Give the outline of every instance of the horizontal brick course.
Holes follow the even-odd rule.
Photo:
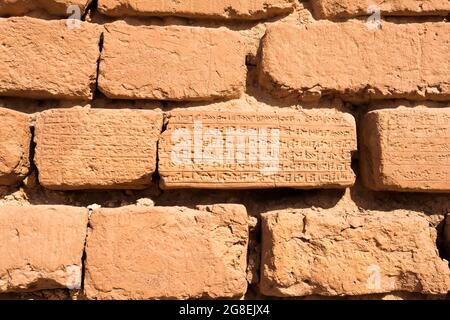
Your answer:
[[[150,0],[138,2],[130,0],[98,0],[98,8],[101,13],[111,16],[119,17],[126,16],[177,16],[195,18],[200,18],[237,19],[252,20],[270,17],[280,14],[288,13],[292,11],[295,0],[254,0],[250,1],[232,0],[185,0],[181,1],[173,0]]]
[[[8,206],[0,206],[0,292],[29,291],[60,288],[80,289],[82,278],[82,258],[88,220],[88,209],[64,206]]]
[[[54,109],[43,112],[38,115],[36,123],[36,152],[35,159],[39,172],[39,181],[46,188],[58,190],[95,189],[140,189],[150,185],[156,165],[157,141],[162,128],[162,113],[148,110],[131,110],[127,109],[117,110],[80,108]]]
[[[99,78],[99,89],[107,96],[111,98],[137,99],[176,100],[209,100],[217,98],[231,98],[240,96],[244,89],[246,76],[244,44],[240,37],[237,33],[223,29],[212,29],[178,26],[159,27],[131,26],[123,22],[117,22],[106,26]]]
[[[355,119],[349,114],[328,110],[315,110],[268,112],[210,112],[180,111],[172,112],[168,121],[168,127],[161,137],[159,149],[159,173],[162,180],[161,185],[163,189],[180,188],[216,188],[220,189],[292,187],[297,188],[342,188],[353,185],[355,177],[351,167],[351,153],[356,150],[356,138]]]
[[[23,15],[35,10],[43,10],[53,15],[60,16],[67,16],[71,15],[71,11],[67,12],[68,7],[72,5],[78,6],[81,14],[83,14],[90,0],[0,0],[0,16],[14,16]]]
[[[446,294],[450,289],[450,270],[447,262],[439,257],[436,247],[436,232],[424,215],[403,210],[383,211],[350,212],[347,208],[343,209],[302,209],[270,212],[262,214],[262,270],[261,291],[264,295],[286,297],[313,295],[334,296],[398,292],[413,292],[427,294]]]
[[[28,115],[5,108],[0,108],[0,185],[11,185],[19,182],[25,178],[29,171],[30,163],[29,154],[30,150],[31,136],[30,119]]]
[[[319,22],[302,26],[293,26],[285,23],[269,26],[262,44],[262,60],[260,84],[275,95],[281,97],[292,93],[308,99],[316,99],[325,95],[336,94],[354,102],[360,102],[372,99],[395,98],[445,100],[450,99],[450,59],[448,59],[448,49],[450,45],[450,25],[446,23],[396,24],[384,22],[381,30],[370,30],[365,23],[353,21],[344,23]]]
[[[0,20],[0,96],[14,96],[43,99],[91,99],[96,81],[97,62],[99,54],[100,27],[93,24],[82,22],[79,29],[69,29],[66,25],[66,20],[53,20],[49,21],[25,17]]]
[[[373,0],[311,0],[314,14],[316,17],[324,19],[347,18],[372,15],[374,12],[368,8],[375,8],[379,9],[382,16],[445,16],[450,13],[450,1],[446,0]]]
[[[361,159],[362,175],[366,185],[374,190],[445,192],[450,192],[450,108],[426,108],[421,106],[414,108],[403,108],[379,110],[372,111],[365,115],[362,122],[360,139],[361,143]]]
[[[93,299],[162,299],[213,298],[240,297],[245,293],[247,285],[246,276],[246,258],[248,235],[247,213],[244,207],[239,205],[214,205],[200,208],[196,210],[178,207],[125,207],[118,209],[98,209],[93,212],[90,221],[91,228],[87,242],[86,278],[85,289],[87,297]]]

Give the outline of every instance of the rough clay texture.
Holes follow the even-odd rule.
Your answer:
[[[244,44],[240,37],[237,33],[223,29],[209,29],[193,27],[177,26],[160,27],[156,26],[131,26],[121,21],[105,26],[104,44],[100,66],[99,81],[99,89],[107,96],[111,98],[135,99],[178,100],[210,100],[216,98],[233,98],[238,97],[242,94],[245,84],[245,59]]]
[[[85,289],[88,298],[105,299],[155,299],[220,298],[243,296],[247,289],[246,273],[246,257],[248,237],[248,221],[245,207],[238,205],[221,205],[204,206],[196,210],[178,207],[170,208],[158,207],[140,208],[131,206],[118,209],[99,209],[94,211],[90,220],[90,232],[87,240],[86,281]]]
[[[65,206],[0,206],[0,257],[0,292],[14,292],[61,288],[77,289],[81,288],[82,272],[82,259],[88,219],[88,209]]]
[[[449,299],[450,221],[448,114],[450,108],[449,1],[374,0],[383,18],[378,23],[376,11],[368,14],[365,0],[115,0],[70,0],[70,4],[79,5],[83,21],[79,30],[66,0],[0,0],[0,205],[0,299],[213,299],[217,298],[270,299]]]
[[[0,96],[17,96],[30,98],[47,99],[59,98],[64,99],[91,99],[96,81],[97,62],[99,55],[100,27],[82,21],[79,29],[67,29],[66,20],[55,20],[49,21],[25,17],[15,17],[0,20]]]
[[[450,192],[450,149],[450,108],[427,108],[419,106],[415,108],[404,108],[377,110],[367,113],[362,121],[360,138],[361,142],[361,163],[362,175],[366,185],[375,190],[445,192]]]
[[[382,16],[434,16],[445,16],[450,13],[450,1],[446,0],[311,0],[311,4],[313,8],[313,12],[316,17],[324,19],[347,18],[358,16],[369,16],[373,14],[375,8],[379,9]]]
[[[303,26],[294,26],[287,24],[278,24],[268,27],[262,46],[261,76],[260,84],[279,97],[294,94],[310,99],[317,99],[328,94],[340,94],[343,98],[356,102],[386,98],[401,98],[439,100],[450,100],[450,62],[448,51],[450,44],[450,23],[396,24],[383,22],[381,29],[371,29],[363,22],[353,21],[342,23],[320,22]]]
[[[95,109],[78,107],[70,109],[53,109],[40,113],[37,118],[35,135],[36,149],[35,161],[39,171],[39,181],[44,187],[56,190],[99,189],[127,189],[144,188],[150,185],[156,166],[157,143],[162,127],[163,117],[161,113],[149,110],[131,110],[123,109],[119,110]]]
[[[203,18],[236,19],[255,20],[288,13],[292,11],[295,0],[254,0],[250,1],[232,0],[185,0],[181,1],[177,0],[146,0],[142,1],[122,0],[99,0],[99,4],[98,8],[100,12],[110,16],[120,17],[123,16],[173,16]]]
[[[29,172],[30,162],[29,155],[31,139],[30,119],[29,119],[28,115],[5,108],[0,108],[0,185],[9,185],[17,183],[24,179]]]
[[[68,10],[69,6],[78,6],[80,9],[80,13],[84,12],[87,6],[92,0],[0,0],[0,16],[12,16],[23,15],[36,10],[43,10],[53,15],[58,16],[70,16],[72,13],[72,11]]]
[[[441,260],[435,247],[436,232],[424,215],[403,210],[397,210],[390,212],[348,212],[333,210],[317,210],[309,209],[289,210],[270,212],[262,215],[262,271],[261,290],[263,294],[277,296],[302,296],[316,294],[327,296],[344,295],[359,295],[400,291],[430,294],[446,294],[450,289],[450,272],[447,261]]]
[[[206,112],[178,111],[170,113],[167,129],[161,137],[159,148],[159,171],[162,189],[179,188],[217,188],[222,189],[241,188],[245,189],[286,187],[303,188],[342,188],[353,185],[355,176],[351,168],[352,152],[356,150],[356,133],[355,120],[352,115],[340,112],[315,109],[317,110],[266,112]]]

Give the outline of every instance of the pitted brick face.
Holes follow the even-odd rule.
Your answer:
[[[41,99],[92,99],[96,83],[97,61],[100,55],[99,46],[101,27],[85,22],[80,22],[80,28],[69,29],[66,24],[67,20],[44,20],[26,17],[16,17],[7,19],[0,19],[0,96],[12,96]]]
[[[238,298],[244,295],[247,287],[246,274],[246,258],[248,238],[248,217],[244,206],[227,204],[200,207],[196,210],[178,207],[136,207],[132,206],[115,209],[98,209],[93,212],[90,222],[91,229],[87,240],[86,281],[85,288],[87,297],[93,299],[181,299],[216,298]]]
[[[157,141],[162,128],[162,114],[154,111],[146,110],[134,110],[124,109],[118,110],[79,108],[70,109],[54,109],[40,113],[36,123],[36,152],[35,159],[39,172],[39,181],[46,188],[58,190],[95,189],[142,189],[150,185],[156,167]]]
[[[450,12],[450,1],[446,0],[311,0],[311,4],[313,8],[314,15],[319,18],[326,19],[333,19],[350,18],[360,16],[369,16],[375,14],[377,9],[382,16],[447,16]]]
[[[80,289],[82,281],[82,259],[88,219],[88,209],[66,206],[24,206],[2,205],[0,209],[0,256],[0,292],[28,291],[63,288],[72,289]]]
[[[23,180],[29,171],[30,165],[30,150],[31,136],[30,119],[28,115],[5,108],[0,108],[0,185],[10,185],[15,184]]]
[[[313,100],[328,95],[336,94],[347,100],[358,103],[375,99],[385,99],[404,98],[414,100],[450,100],[450,62],[448,51],[450,44],[450,23],[397,24],[382,22],[382,29],[371,29],[366,23],[353,21],[341,23],[321,22],[296,27],[289,24],[277,24],[269,26],[262,42],[262,53],[260,85],[277,97],[284,97],[290,94]]]
[[[450,270],[447,262],[439,257],[435,244],[436,240],[436,229],[430,225],[425,215],[403,210],[397,210],[390,212],[367,211],[363,213],[359,210],[352,212],[348,209],[312,209],[307,208],[268,212],[262,215],[262,272],[261,289],[263,294],[271,296],[287,297],[313,295],[333,296],[352,295],[360,295],[401,291],[428,294],[446,294],[450,289]]]
[[[244,92],[246,76],[244,42],[237,32],[230,31],[223,28],[215,29],[179,26],[160,27],[156,26],[130,26],[123,22],[116,22],[105,27],[104,44],[100,66],[99,81],[99,89],[107,96],[111,98],[133,99],[178,100],[196,101],[201,100],[223,99],[239,97]]]
[[[143,1],[121,0],[99,0],[98,5],[99,11],[104,14],[117,17],[126,16],[174,16],[205,19],[232,19],[253,20],[266,18],[288,13],[292,11],[294,6],[295,0],[253,0],[249,1],[235,0],[185,0],[181,1],[175,0],[149,0]]]
[[[52,15],[64,17],[70,16],[72,11],[70,10],[70,6],[76,6],[79,8],[79,12],[83,14],[91,0],[0,0],[0,16],[18,16],[27,14],[31,12],[39,10],[43,10]]]

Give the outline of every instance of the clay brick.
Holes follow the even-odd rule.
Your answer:
[[[260,77],[260,84],[275,95],[282,97],[293,93],[307,99],[314,99],[331,94],[338,94],[345,99],[357,102],[373,99],[394,98],[445,100],[450,98],[450,61],[448,57],[448,49],[450,45],[450,23],[395,24],[384,22],[380,30],[372,30],[363,22],[352,21],[343,23],[319,22],[303,26],[293,26],[286,24],[277,24],[269,27],[262,43],[262,65]]]
[[[378,110],[372,111],[365,115],[361,127],[361,166],[364,184],[374,190],[445,192],[450,192],[450,108],[428,108],[420,107],[414,108],[403,108]]]
[[[22,181],[29,172],[30,162],[29,155],[31,139],[30,121],[29,117],[25,114],[4,108],[0,108],[0,185],[11,185]]]
[[[254,0],[250,1],[232,0],[186,0],[182,1],[172,0],[150,0],[138,2],[130,0],[99,0],[98,8],[101,13],[111,16],[119,17],[124,16],[177,16],[193,18],[243,19],[248,20],[261,19],[291,12],[292,11],[295,0]]]
[[[197,210],[178,207],[124,207],[117,209],[99,209],[94,211],[90,220],[91,229],[88,236],[86,252],[86,268],[85,291],[88,298],[93,299],[163,299],[212,298],[241,297],[246,291],[247,286],[246,275],[246,259],[248,236],[248,222],[245,207],[238,205],[214,205],[202,207]]]
[[[90,0],[0,0],[0,16],[14,16],[23,15],[36,10],[44,10],[49,13],[53,15],[60,16],[69,16],[71,12],[67,13],[67,10],[70,5],[77,5],[80,9],[80,13],[83,14]]]
[[[177,111],[170,114],[167,129],[161,136],[159,148],[159,171],[162,189],[185,188],[216,188],[220,189],[239,188],[265,188],[284,187],[307,188],[341,188],[353,185],[355,177],[351,167],[351,153],[356,150],[356,136],[355,121],[352,115],[332,110],[314,110],[271,112],[211,112]]]
[[[82,260],[88,220],[88,209],[65,206],[0,206],[0,262],[0,292],[11,292],[61,288],[80,289],[82,277]]]
[[[99,57],[99,51],[100,27],[93,24],[82,22],[80,29],[69,29],[66,25],[66,20],[54,20],[50,21],[24,17],[0,20],[0,96],[16,96],[41,99],[54,98],[91,99],[96,81],[97,61]]]
[[[93,189],[140,189],[150,185],[156,165],[156,147],[158,138],[162,128],[162,114],[154,111],[146,110],[132,110],[126,109],[118,110],[79,108],[70,109],[54,109],[42,112],[37,117],[35,134],[36,150],[35,161],[39,171],[39,181],[46,188],[58,190]]]
[[[435,15],[440,16],[446,16],[450,11],[450,1],[446,0],[359,0],[348,0],[344,1],[340,0],[312,0],[311,2],[313,9],[314,15],[319,18],[327,19],[344,18],[349,18],[359,16],[369,16],[374,12],[368,9],[372,6],[380,10],[382,16],[431,16]]]
[[[431,226],[425,215],[404,210],[384,211],[367,211],[361,214],[361,209],[351,212],[345,207],[340,210],[332,209],[295,209],[269,212],[262,215],[262,269],[261,292],[266,295],[283,297],[290,296],[302,296],[315,294],[326,296],[357,295],[398,292],[413,292],[427,294],[446,294],[450,289],[450,270],[447,262],[439,257],[436,245],[436,229]]]
[[[208,100],[216,98],[230,98],[240,96],[244,89],[246,74],[244,44],[237,33],[223,29],[208,29],[196,27],[174,26],[163,27],[153,26],[131,26],[123,22],[117,22],[106,26],[99,78],[99,89],[110,98],[171,100]]]

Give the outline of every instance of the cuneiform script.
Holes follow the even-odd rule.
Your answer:
[[[449,191],[448,182],[450,178],[450,108],[436,109],[429,109],[414,109],[384,110],[378,113],[379,115],[377,127],[380,133],[381,145],[381,152],[380,157],[382,166],[382,174],[385,178],[383,183],[387,189],[395,188],[404,189],[415,189],[439,191]]]
[[[36,128],[36,161],[39,171],[39,180],[45,187],[58,190],[112,188],[142,188],[151,183],[152,176],[156,166],[156,145],[162,126],[162,114],[145,110],[116,110],[76,108],[70,109],[51,110],[41,113],[38,117]]]
[[[330,187],[344,187],[352,185],[355,177],[351,167],[351,154],[356,148],[355,121],[351,115],[335,111],[325,110],[296,111],[255,113],[235,112],[222,113],[218,112],[201,112],[197,113],[188,111],[173,112],[169,118],[167,131],[162,135],[159,150],[159,172],[161,176],[163,188],[244,188],[294,187],[299,188]]]

